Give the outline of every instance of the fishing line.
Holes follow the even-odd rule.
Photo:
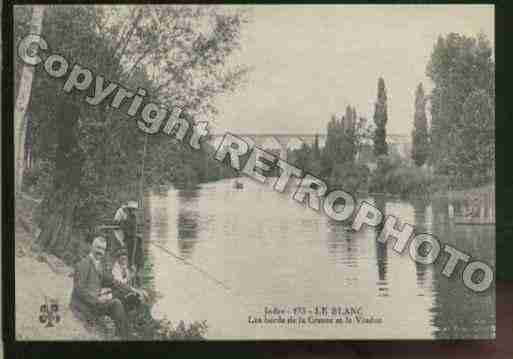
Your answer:
[[[183,262],[183,263],[192,267],[214,282],[222,287],[227,290],[231,290],[231,288],[226,285],[226,284],[219,280],[209,273],[201,268],[192,263],[177,255],[167,248],[159,244],[155,243],[155,241],[150,241],[148,242],[160,249],[164,252]]]

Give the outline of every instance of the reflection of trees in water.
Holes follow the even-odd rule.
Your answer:
[[[383,215],[382,225],[377,226],[376,229],[374,243],[375,241],[376,262],[378,273],[378,289],[383,292],[382,296],[386,296],[387,288],[387,275],[388,257],[387,248],[386,244],[379,242],[377,238],[383,228],[383,224],[386,216],[386,201],[384,196],[376,196],[374,199],[374,206],[380,210]]]
[[[191,207],[196,208],[199,196],[199,191],[196,189],[184,189],[178,191],[178,207],[177,229],[178,235],[177,242],[180,255],[184,258],[190,258],[194,249],[194,247],[197,241],[199,227],[198,223],[200,215],[197,209],[191,209]]]
[[[415,229],[415,233],[427,233],[428,231],[426,224],[426,213],[429,202],[426,200],[421,198],[411,199],[410,202],[414,209],[414,213],[415,223],[413,224]],[[428,266],[414,262],[416,271],[417,284],[422,287],[426,285],[426,275],[428,272]],[[406,250],[409,250],[408,246]]]
[[[347,231],[348,226],[336,221],[329,219],[328,222],[328,226],[330,230],[328,233],[328,251],[334,258],[335,262],[343,263],[350,267],[358,267],[358,246],[351,233]]]
[[[198,233],[198,214],[197,212],[181,210],[179,208],[178,220],[177,218],[178,234],[178,248],[182,257],[190,258],[195,245],[197,241]]]
[[[484,293],[475,293],[465,287],[462,280],[462,274],[464,267],[463,262],[459,263],[450,279],[440,274],[449,256],[442,251],[440,257],[433,269],[433,283],[435,296],[434,305],[432,309],[433,317],[432,321],[435,328],[434,335],[438,339],[461,338],[490,338],[494,332],[495,318],[494,304],[495,300],[495,291],[493,287]],[[474,257],[486,261],[493,261],[495,236],[494,229],[489,226],[475,226],[455,225],[449,224],[448,217],[447,200],[437,199],[432,202],[433,214],[433,231],[443,246],[445,242]]]
[[[350,268],[358,268],[360,257],[359,248],[362,238],[354,237],[358,234],[348,231],[351,226],[329,219],[327,223],[329,230],[327,234],[327,245],[330,256],[334,262],[349,267],[346,271],[343,271],[340,280],[342,285],[353,287],[359,280],[360,275],[358,270],[353,269],[348,269]]]
[[[164,243],[168,241],[169,233],[169,220],[168,215],[169,217],[167,206],[164,206],[153,211],[153,215],[149,225],[149,230],[152,231],[157,238],[154,240]]]
[[[376,256],[378,271],[378,276],[379,280],[382,284],[386,282],[387,268],[387,249],[386,245],[377,241],[376,242]]]
[[[198,188],[188,188],[186,189],[179,189],[177,192],[179,203],[188,202],[196,202],[199,197],[200,196]]]
[[[435,297],[434,306],[432,310],[433,316],[432,322],[435,328],[434,334],[435,338],[439,339],[462,338],[489,338],[494,334],[495,318],[494,308],[495,302],[494,288],[489,289],[486,293],[482,294],[475,293],[464,287],[461,278],[461,269],[452,279],[448,279],[441,274],[440,270],[435,270],[434,275]]]
[[[188,209],[190,203],[194,203],[199,197],[198,191],[194,189],[176,190],[178,209],[177,207],[178,214],[176,223],[177,243],[180,257],[188,258],[191,256],[196,240],[198,233],[198,212]],[[151,220],[147,221],[144,227],[144,239],[150,238],[150,232],[154,238],[153,240],[158,241],[165,245],[172,243],[175,239],[169,228],[171,218],[169,218],[170,212],[168,207],[173,205],[173,201],[164,201],[165,205],[152,209],[150,205],[149,197],[145,197],[144,202],[145,213],[153,215]],[[154,265],[150,249],[149,251],[150,243],[148,239],[143,242],[145,254],[145,261],[143,271],[143,279],[144,287],[149,290],[155,292],[154,277]],[[172,198],[175,194],[162,190],[158,193],[153,192],[152,195],[157,197]]]

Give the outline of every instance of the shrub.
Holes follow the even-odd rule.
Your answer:
[[[194,322],[187,325],[182,321],[179,321],[176,326],[170,321],[166,319],[155,319],[151,314],[151,304],[145,304],[138,312],[135,317],[133,322],[135,334],[139,340],[203,340],[208,327],[205,321],[199,322]]]
[[[329,178],[329,182],[331,186],[339,187],[349,192],[354,193],[359,190],[366,189],[367,185],[368,179],[370,172],[367,166],[363,165],[348,163],[336,163],[333,167],[331,174]]]
[[[370,191],[377,193],[386,193],[396,195],[403,197],[416,196],[424,196],[429,195],[435,191],[444,187],[446,182],[444,178],[440,177],[436,177],[430,173],[427,169],[423,168],[406,165],[399,159],[392,156],[381,156],[377,162],[377,167],[372,176],[370,183]]]

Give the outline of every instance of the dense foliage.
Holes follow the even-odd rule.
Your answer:
[[[344,115],[338,119],[334,114],[327,125],[327,136],[325,145],[322,151],[319,147],[318,137],[311,147],[304,143],[300,149],[292,151],[290,156],[291,160],[296,166],[322,178],[326,180],[330,186],[337,186],[350,191],[356,191],[360,189],[365,188],[369,171],[365,165],[360,163],[356,163],[356,157],[359,150],[365,140],[370,138],[368,129],[365,124],[366,120],[357,116],[355,107],[347,106]]]
[[[103,220],[111,220],[116,208],[127,199],[139,199],[143,188],[172,184],[184,186],[235,174],[199,151],[195,151],[167,135],[146,135],[138,129],[135,121],[141,113],[129,118],[124,108],[116,109],[110,105],[112,96],[95,107],[90,105],[84,99],[95,91],[94,80],[88,90],[64,93],[63,86],[67,76],[58,79],[50,77],[41,65],[35,69],[28,112],[30,133],[26,137],[26,162],[25,190],[31,189],[44,198],[36,216],[41,231],[34,246],[55,254],[68,262],[74,262],[86,253],[87,242],[95,232],[92,228]],[[239,46],[240,29],[245,20],[241,12],[224,12],[219,7],[201,6],[124,6],[50,6],[45,10],[41,35],[48,42],[47,54],[60,54],[72,65],[77,64],[91,70],[94,76],[101,75],[107,83],[115,82],[129,90],[145,89],[147,93],[143,103],[155,102],[171,108],[180,107],[184,118],[192,125],[198,116],[209,119],[217,112],[212,102],[218,94],[234,90],[247,71],[244,67],[228,64],[228,59]],[[178,324],[152,318],[149,305],[135,317],[135,330],[141,339],[202,339],[206,330],[206,323]],[[15,7],[14,37],[16,44],[29,33],[31,6]],[[15,57],[16,86],[18,86],[23,63]]]
[[[59,53],[72,64],[77,63],[104,77],[107,82],[115,82],[132,91],[141,88],[147,90],[146,102],[157,102],[172,108],[180,106],[188,121],[193,123],[195,117],[211,118],[217,113],[213,103],[217,94],[234,90],[246,72],[246,68],[236,65],[228,65],[228,59],[239,46],[240,29],[244,22],[244,14],[237,12],[227,13],[216,7],[202,6],[97,6],[49,6],[44,15],[42,36],[49,44],[48,53]],[[67,208],[72,214],[72,226],[92,225],[104,216],[110,216],[122,200],[123,193],[130,193],[131,199],[138,199],[143,186],[147,188],[156,185],[188,185],[235,175],[212,159],[194,151],[164,135],[145,135],[123,109],[109,107],[111,97],[98,106],[91,106],[83,100],[93,92],[94,82],[89,91],[66,94],[62,90],[64,80],[50,77],[42,66],[38,66],[35,73],[29,109],[31,124],[26,145],[30,160],[25,181],[25,189],[37,190],[45,199],[44,205],[50,213],[53,209],[53,197],[73,198],[74,205]],[[31,7],[16,7],[15,12],[15,43],[27,35]],[[17,77],[21,72],[21,61],[15,59]],[[77,169],[71,176],[70,163]]]
[[[377,167],[370,178],[369,191],[373,193],[383,193],[397,195],[404,198],[409,197],[424,197],[438,191],[444,191],[448,188],[447,178],[439,175],[435,177],[428,168],[415,167],[406,165],[402,159],[392,155],[380,156],[377,160]]]
[[[418,85],[415,94],[415,111],[413,123],[411,156],[417,168],[410,165],[408,159],[399,157],[390,150],[386,140],[387,110],[387,97],[384,79],[378,79],[378,92],[374,115],[374,128],[362,126],[364,118],[356,124],[356,111],[348,105],[345,115],[339,121],[334,115],[327,127],[327,141],[322,151],[305,145],[300,149],[292,152],[291,157],[295,164],[311,173],[322,176],[330,185],[336,185],[351,191],[366,189],[372,192],[396,194],[403,196],[422,196],[439,191],[445,191],[451,188],[466,188],[480,186],[494,181],[495,130],[494,93],[494,65],[490,44],[484,35],[471,38],[456,34],[450,34],[445,37],[440,37],[434,47],[426,72],[434,84],[433,92],[426,96],[422,84]],[[373,158],[362,158],[362,150],[369,146],[368,138],[372,138]],[[431,123],[430,129],[425,106],[430,99]],[[367,166],[376,168],[371,172]]]
[[[215,8],[191,6],[133,7],[124,12],[119,7],[49,7],[44,18],[43,35],[50,45],[51,50],[90,68],[107,79],[120,82],[128,88],[146,88],[149,93],[149,98],[170,106],[178,104],[184,108],[188,121],[193,122],[195,116],[216,114],[213,100],[217,94],[234,89],[245,73],[245,68],[228,66],[226,60],[237,47],[240,27],[244,20],[241,14],[221,14]],[[62,92],[62,81],[51,78],[38,66],[35,76],[30,106],[31,121],[26,144],[30,159],[25,185],[39,190],[47,200],[46,204],[51,211],[51,199],[65,181],[68,185],[64,193],[73,193],[73,224],[92,224],[106,213],[110,214],[127,193],[133,196],[143,187],[172,184],[183,186],[235,175],[233,171],[163,135],[143,136],[132,121],[107,105],[92,107],[85,104],[80,94],[69,95]],[[456,34],[450,34],[437,40],[426,72],[433,81],[435,87],[429,97],[431,101],[431,130],[428,126],[426,111],[427,97],[421,84],[416,89],[412,157],[418,167],[429,161],[434,168],[436,175],[450,180],[452,187],[480,185],[493,179],[494,137],[494,66],[491,47],[485,37],[470,38]],[[366,187],[369,171],[356,159],[367,132],[371,131],[377,167],[370,184],[370,190],[398,193],[424,193],[431,182],[429,171],[417,171],[389,156],[386,138],[387,112],[387,97],[384,79],[379,78],[373,129],[363,128],[363,118],[357,119],[356,109],[348,105],[342,118],[333,117],[327,126],[327,141],[322,150],[317,142],[311,147],[306,145],[290,154],[296,165],[335,184],[356,189]],[[19,41],[26,33],[30,15],[26,7],[16,8],[15,37]],[[15,74],[19,77],[20,69],[18,60]]]
[[[444,37],[440,37],[434,47],[427,69],[427,74],[435,84],[431,94],[431,161],[437,174],[449,175],[453,187],[477,186],[493,180],[494,176],[494,109],[495,97],[494,64],[491,45],[484,35],[480,34],[475,38],[452,33]]]
[[[427,65],[427,74],[435,84],[432,92],[426,96],[422,84],[418,85],[415,94],[415,113],[413,123],[411,156],[417,168],[410,165],[408,159],[399,157],[390,150],[386,140],[387,110],[387,97],[384,79],[378,79],[378,92],[374,115],[374,128],[366,128],[364,132],[371,133],[374,158],[362,159],[362,149],[369,145],[364,139],[370,136],[362,136],[362,128],[353,128],[356,117],[354,109],[348,107],[345,117],[339,122],[334,115],[328,125],[327,140],[319,163],[313,155],[314,151],[306,145],[292,153],[296,164],[312,173],[321,175],[327,182],[352,190],[366,188],[372,192],[387,193],[405,196],[421,196],[438,191],[445,191],[451,188],[469,188],[483,185],[494,181],[495,130],[494,89],[494,65],[490,43],[482,33],[475,38],[452,33],[438,39]],[[429,98],[432,126],[427,125],[426,105]],[[371,165],[376,168],[371,174],[363,165]]]
[[[151,306],[147,305],[143,305],[137,313],[133,321],[134,334],[136,336],[135,340],[152,341],[187,340],[204,340],[208,327],[205,321],[199,322],[197,321],[187,324],[180,320],[176,325],[168,319],[155,319],[151,314]]]

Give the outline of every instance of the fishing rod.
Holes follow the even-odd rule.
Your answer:
[[[228,286],[210,274],[206,271],[192,263],[187,261],[183,258],[177,255],[165,247],[158,244],[153,241],[149,242],[164,252],[170,255],[195,269],[206,277],[213,281],[225,289],[230,290]],[[141,212],[143,217],[143,224],[144,222],[144,183],[145,161],[147,149],[148,135],[146,133],[145,138],[141,167],[141,171],[139,191],[140,203]],[[134,245],[134,249],[132,252],[132,263],[135,263],[135,253],[138,247]]]
[[[145,161],[147,149],[148,135],[146,133],[145,138],[143,151],[143,155],[141,167],[140,186],[139,191],[140,205],[142,216],[142,221],[144,225],[144,181]],[[137,242],[137,238],[136,238],[131,255],[131,263],[135,263],[135,259],[137,250],[138,249]]]
[[[159,244],[154,241],[149,241],[149,243],[153,245],[169,255],[182,262],[185,264],[190,266],[195,269],[206,277],[210,279],[222,287],[227,290],[232,290],[225,283],[220,280],[216,278],[205,270],[190,262],[176,254],[172,251],[165,247]],[[96,228],[99,230],[105,230],[112,229],[110,230],[120,229],[120,225],[101,225]]]

